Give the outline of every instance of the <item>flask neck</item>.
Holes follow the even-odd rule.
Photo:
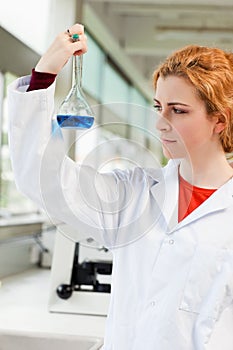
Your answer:
[[[72,85],[74,87],[76,86],[80,88],[82,87],[82,56],[73,56],[73,68]]]

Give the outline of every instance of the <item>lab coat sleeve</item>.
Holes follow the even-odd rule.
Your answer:
[[[131,208],[138,202],[138,198],[134,197],[132,187],[132,179],[144,183],[144,178],[140,172],[139,176],[127,171],[123,172],[119,171],[100,175],[95,169],[85,165],[79,165],[67,157],[61,132],[56,123],[52,120],[54,108],[54,96],[55,84],[51,85],[48,89],[26,92],[31,77],[23,77],[11,84],[8,90],[9,112],[9,141],[12,164],[17,188],[44,209],[51,218],[55,218],[75,228],[85,236],[91,236],[108,247],[114,246],[119,227],[125,227],[126,222],[131,219],[126,214],[135,215],[135,210]],[[131,210],[126,213],[122,208],[124,204],[130,202]]]
[[[214,328],[214,330],[211,336],[210,340],[206,346],[206,350],[232,350],[233,348],[233,334],[232,330],[233,318],[233,303],[225,309],[222,314],[220,319],[216,324]]]

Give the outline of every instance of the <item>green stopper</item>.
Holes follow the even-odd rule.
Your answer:
[[[72,37],[73,40],[76,41],[79,39],[79,35],[77,34],[73,34]]]

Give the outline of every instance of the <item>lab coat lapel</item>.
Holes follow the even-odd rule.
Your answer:
[[[177,221],[178,213],[177,209],[178,207],[178,196],[179,188],[178,183],[179,185],[178,178],[178,168],[179,160],[171,160],[166,167],[163,168],[160,174],[156,179],[157,183],[151,188],[151,192],[159,206],[162,214],[167,224],[168,230],[170,230],[177,225]]]

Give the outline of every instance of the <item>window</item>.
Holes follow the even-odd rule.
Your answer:
[[[114,104],[119,103],[125,106],[119,110],[121,111],[120,119],[127,122],[128,120],[128,113],[129,91],[129,85],[114,68],[107,62],[104,67],[103,80],[103,87],[102,102],[109,104],[110,109],[112,107],[115,112],[116,109]],[[111,107],[110,104],[113,104]]]
[[[94,40],[93,40],[91,36],[87,34],[88,42],[88,51],[83,57],[83,87],[86,91],[89,94],[98,101],[102,100],[101,99],[101,91],[102,89],[101,84],[103,77],[102,75],[103,71],[103,66],[105,57],[104,53]]]

